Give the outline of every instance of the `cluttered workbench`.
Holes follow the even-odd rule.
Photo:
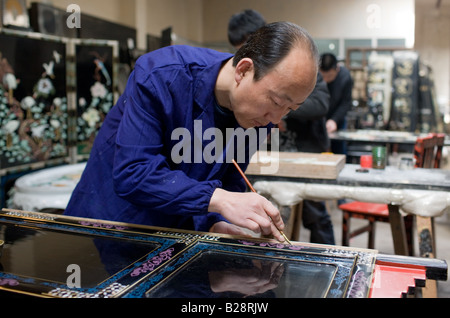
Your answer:
[[[399,255],[409,255],[406,235],[401,221],[402,213],[411,214],[416,219],[418,240],[420,249],[420,256],[427,257],[436,257],[435,247],[434,218],[442,215],[450,206],[450,171],[439,169],[424,169],[420,168],[404,170],[394,166],[388,166],[384,169],[361,169],[360,165],[350,164],[345,164],[345,156],[340,155],[318,154],[287,153],[269,154],[272,158],[268,160],[268,154],[256,153],[246,172],[254,187],[261,194],[269,197],[281,206],[293,206],[305,199],[312,200],[330,200],[347,199],[366,202],[383,203],[388,205],[394,242],[395,253]],[[273,165],[278,160],[277,167],[269,169],[269,165]]]
[[[396,208],[391,211],[400,214],[400,210],[413,215],[421,220],[424,225],[422,230],[430,234],[425,237],[419,232],[419,242],[428,255],[437,255],[433,249],[434,234],[432,228],[432,218],[442,215],[450,205],[450,171],[439,169],[413,169],[403,170],[394,166],[388,166],[384,169],[360,169],[360,165],[350,164],[345,164],[345,156],[340,155],[289,153],[278,153],[279,161],[276,173],[264,173],[268,168],[268,162],[264,156],[258,159],[260,154],[256,154],[246,172],[254,184],[254,188],[260,193],[270,197],[280,205],[285,206],[295,205],[305,199],[314,200],[329,200],[348,199],[366,202],[383,203]],[[393,233],[395,238],[401,237],[395,244],[396,248],[396,254],[406,255],[407,247],[401,233],[397,235]],[[274,160],[270,160],[270,164],[274,165]],[[301,167],[296,170],[295,166]]]

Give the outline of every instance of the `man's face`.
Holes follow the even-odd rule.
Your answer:
[[[327,84],[333,82],[336,78],[338,74],[339,70],[338,66],[336,69],[331,69],[327,71],[320,71],[322,76],[324,80]]]
[[[236,86],[231,96],[231,104],[235,117],[240,125],[244,128],[248,128],[268,125],[269,123],[278,124],[284,116],[292,110],[298,109],[311,93],[315,87],[317,73],[316,68],[311,58],[301,48],[293,48],[288,55],[262,78],[258,81],[254,81],[254,68],[251,60],[239,62],[236,68],[235,81],[236,79]],[[245,63],[251,63],[250,67],[241,68],[240,62]]]

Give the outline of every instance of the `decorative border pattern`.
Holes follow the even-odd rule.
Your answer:
[[[163,231],[159,231],[154,234],[156,234],[166,236],[179,238],[178,242],[183,243],[189,244],[195,241],[201,239],[199,240],[218,241],[219,237],[217,236],[205,234],[199,234],[183,233],[175,232]]]
[[[96,293],[91,293],[81,292],[77,290],[73,290],[61,288],[57,288],[50,291],[47,295],[60,298],[112,298],[119,294],[128,287],[124,286],[118,283],[114,283],[107,287],[101,290]]]

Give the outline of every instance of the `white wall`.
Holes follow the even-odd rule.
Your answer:
[[[254,9],[258,11],[270,22],[284,20],[291,21],[304,27],[316,38],[392,38],[407,38],[411,46],[414,36],[414,0],[315,0],[203,0],[203,16],[205,26],[203,36],[204,42],[215,42],[226,41],[226,29],[229,17],[234,13],[246,9]],[[369,25],[375,15],[377,18],[375,22]],[[367,12],[368,8],[372,11]]]
[[[128,10],[127,7],[134,7],[134,0],[27,0],[27,4],[30,6],[32,2],[39,2],[53,5],[56,7],[66,10],[69,4],[76,4],[80,7],[82,12],[102,18],[106,20],[134,27],[134,19],[133,10]]]
[[[436,8],[436,1],[417,1],[416,12],[416,38],[415,49],[420,53],[420,57],[422,61],[428,64],[432,67],[434,74],[434,79],[436,90],[437,99],[442,111],[448,115],[450,112],[450,0],[442,0],[440,8]],[[446,117],[447,124],[450,123],[450,118]]]

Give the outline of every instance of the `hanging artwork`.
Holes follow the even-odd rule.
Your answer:
[[[106,115],[114,104],[115,100],[114,62],[117,57],[116,53],[117,49],[110,43],[100,42],[96,43],[79,41],[75,47],[76,79],[76,102],[77,106],[76,115],[77,153],[80,155],[88,155],[93,145],[94,140]]]
[[[25,0],[2,0],[1,2],[2,22],[3,26],[7,27],[20,28],[28,29],[30,25],[29,17]]]
[[[66,72],[65,55],[66,47],[64,43],[51,40],[29,38],[19,34],[13,33],[9,34],[0,34],[0,156],[0,169],[9,169],[19,166],[28,165],[68,156],[67,139],[68,119],[66,89]]]

